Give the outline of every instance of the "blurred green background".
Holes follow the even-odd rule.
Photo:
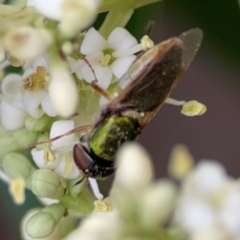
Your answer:
[[[145,27],[149,20],[154,20],[155,24],[151,36],[155,43],[180,34],[184,31],[196,27],[201,28],[204,32],[204,38],[202,46],[197,56],[177,87],[172,96],[180,100],[190,100],[195,99],[206,104],[209,109],[205,115],[192,118],[186,117],[180,114],[180,108],[168,105],[164,105],[162,109],[146,128],[139,140],[149,152],[153,158],[157,178],[167,177],[167,163],[171,149],[175,144],[182,143],[187,145],[197,161],[203,158],[218,160],[225,165],[229,173],[235,177],[239,177],[240,167],[240,79],[240,28],[239,7],[237,1],[233,0],[218,1],[208,0],[195,1],[183,0],[167,0],[137,10],[127,27],[139,40],[145,33]],[[26,210],[39,204],[34,197],[27,191],[27,201],[21,206],[15,206],[9,196],[7,187],[3,182],[0,186],[1,196],[0,235],[2,239],[19,240],[19,223]]]

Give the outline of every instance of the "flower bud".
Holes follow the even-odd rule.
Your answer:
[[[22,60],[23,61],[32,60],[40,56],[45,53],[45,52],[50,45],[52,41],[52,37],[48,31],[44,30],[39,30],[29,27],[24,27],[26,26],[22,27],[15,28],[10,31],[4,36],[3,43],[5,50],[9,52],[12,56],[21,61]]]
[[[17,131],[16,131],[12,133],[13,137],[15,138],[18,143],[19,148],[22,149],[28,148],[28,144],[31,143],[36,142],[36,141],[38,137],[39,133],[38,133],[35,131],[30,131],[26,129],[22,129]]]
[[[114,184],[120,185],[125,189],[130,191],[138,191],[143,189],[149,184],[153,177],[153,171],[151,162],[150,157],[147,153],[139,144],[135,143],[128,143],[122,147],[117,155],[117,161],[118,165],[115,178]]]
[[[33,173],[32,180],[32,189],[33,193],[40,197],[49,198],[58,198],[64,195],[64,188],[60,180],[60,179],[56,173],[48,169],[39,169]]]
[[[46,207],[34,215],[30,218],[29,219],[26,224],[26,231],[28,235],[34,238],[41,238],[49,236],[54,230],[57,225],[63,216],[65,211],[65,209],[62,204],[57,203],[59,204],[54,204]]]
[[[159,226],[159,224],[163,225],[168,221],[174,209],[175,204],[177,197],[177,190],[174,184],[169,181],[162,180],[149,186],[146,191],[142,192],[142,196],[139,199],[139,214],[140,214],[139,218],[143,226],[149,228],[153,228]]]
[[[13,179],[20,177],[22,177],[27,183],[28,181],[28,180],[35,168],[31,163],[24,155],[17,153],[8,153],[3,159],[3,168],[6,173]],[[29,184],[27,184],[27,187],[29,187]]]
[[[18,141],[11,135],[13,134],[5,133],[0,133],[0,162],[2,162],[2,160],[6,155],[6,154],[19,150],[19,146]]]
[[[43,117],[38,118],[34,118],[30,116],[27,117],[25,121],[25,125],[26,129],[33,131],[40,131],[44,130],[44,129],[48,124],[50,121],[50,117],[45,114],[45,115],[41,116]]]
[[[74,80],[70,74],[66,69],[54,69],[51,74],[52,78],[50,82],[49,89],[50,98],[54,107],[54,108],[59,115],[63,117],[69,117],[74,114],[77,108],[79,100],[78,92],[77,87],[74,81]]]

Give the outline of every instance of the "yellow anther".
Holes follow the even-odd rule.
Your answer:
[[[51,162],[55,160],[55,156],[52,152],[49,145],[47,144],[45,144],[44,147],[44,161],[46,165],[48,162]]]
[[[179,180],[183,179],[189,172],[192,168],[194,163],[194,159],[192,155],[190,153],[187,147],[184,145],[178,144],[180,145],[175,146],[172,151],[171,154],[169,164],[169,174],[176,179]]]
[[[23,86],[25,90],[31,91],[42,90],[47,88],[47,80],[48,82],[50,77],[49,74],[45,68],[41,66],[39,66],[36,68],[36,72],[35,72],[29,76],[27,78],[23,79]]]
[[[183,106],[181,112],[183,114],[187,116],[199,116],[204,114],[207,110],[207,109],[206,105],[203,104],[195,100],[191,100],[193,101],[186,102]]]
[[[25,199],[25,186],[26,184],[24,179],[20,177],[11,181],[10,185],[9,186],[9,191],[13,199],[16,204],[20,204],[24,203]]]
[[[105,198],[107,199],[99,200],[94,201],[95,209],[99,212],[111,212],[113,208],[112,209],[112,205],[109,199],[110,198]]]
[[[148,35],[146,35],[142,37],[141,42],[143,50],[147,50],[153,47],[154,46],[154,42],[150,39]]]

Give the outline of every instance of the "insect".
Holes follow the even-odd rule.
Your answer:
[[[101,112],[92,128],[90,132],[83,136],[73,149],[73,155],[76,165],[85,173],[86,177],[103,178],[108,176],[115,171],[114,160],[118,149],[124,142],[135,140],[152,118],[162,106],[166,98],[169,96],[183,74],[186,70],[193,59],[199,48],[202,40],[202,31],[199,29],[192,29],[175,38],[172,38],[157,45],[143,54],[141,57],[134,62],[128,71],[120,80],[120,85],[129,82],[128,86],[115,98],[111,100]]]
[[[90,131],[81,137],[78,143],[73,146],[73,157],[76,164],[84,173],[85,177],[104,178],[113,173],[115,169],[114,160],[118,149],[124,142],[135,140],[141,133],[144,128],[151,120],[162,106],[166,99],[171,93],[195,56],[200,46],[203,34],[201,30],[196,28],[183,33],[179,37],[171,38],[155,46],[140,56],[132,65],[128,71],[119,81],[120,85],[127,85],[118,96],[111,100],[101,112],[93,125],[81,126],[63,135],[67,135],[79,131],[90,129]],[[62,135],[50,140],[53,141],[63,136]]]

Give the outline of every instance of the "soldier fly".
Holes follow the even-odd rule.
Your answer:
[[[76,165],[85,173],[86,177],[103,178],[108,176],[115,171],[114,160],[118,149],[124,142],[135,140],[153,117],[162,106],[165,100],[171,93],[176,86],[179,80],[190,64],[198,50],[202,40],[202,31],[199,29],[192,29],[182,34],[176,38],[172,38],[157,45],[143,54],[132,65],[126,74],[120,80],[120,85],[124,85],[128,82],[127,86],[118,96],[111,100],[101,112],[95,123],[89,133],[80,138],[80,142],[76,144],[73,149],[73,155]]]
[[[115,169],[114,160],[119,147],[126,142],[135,140],[150,121],[162,106],[166,99],[171,93],[195,56],[200,46],[203,34],[200,29],[191,29],[178,37],[172,38],[161,43],[148,50],[139,57],[132,65],[128,71],[119,81],[120,85],[127,85],[118,96],[111,100],[100,113],[94,125],[81,126],[65,134],[50,140],[53,141],[62,137],[80,131],[90,129],[90,131],[81,137],[79,142],[73,146],[73,157],[76,164],[84,173],[85,177],[102,178],[106,177],[112,174]]]

